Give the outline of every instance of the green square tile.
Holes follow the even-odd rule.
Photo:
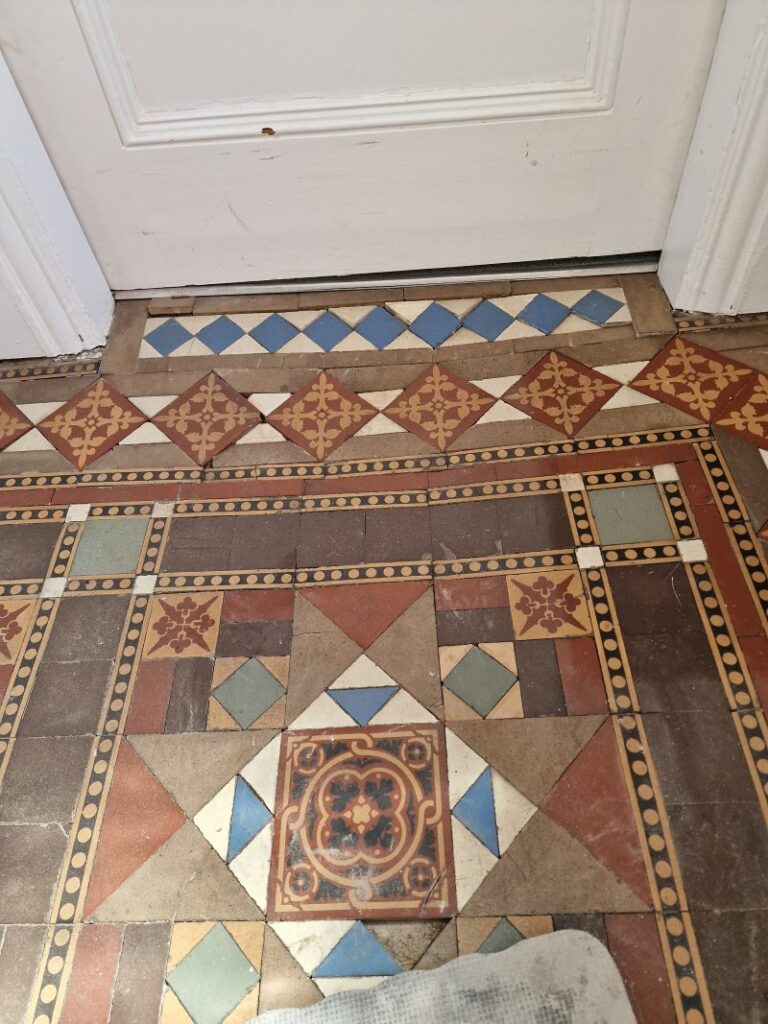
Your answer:
[[[90,520],[85,523],[76,551],[70,575],[77,576],[94,576],[136,572],[140,555],[149,520],[145,518],[112,518],[101,520]]]
[[[169,985],[196,1024],[220,1024],[254,987],[259,981],[259,974],[221,923],[216,923],[214,927],[187,955],[170,974],[167,979]]]
[[[486,954],[500,952],[523,940],[523,936],[506,918],[502,918],[498,923],[490,934],[479,947],[478,952]]]
[[[285,689],[257,659],[250,659],[238,669],[213,691],[213,695],[242,728],[248,728],[285,693]]]
[[[505,667],[477,647],[473,647],[455,667],[444,680],[444,685],[484,718],[517,681],[517,677]]]
[[[673,534],[656,484],[609,488],[588,491],[600,543],[605,544],[634,543],[673,540]]]

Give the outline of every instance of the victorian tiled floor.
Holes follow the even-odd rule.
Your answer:
[[[378,296],[301,311],[257,301],[195,311],[123,308],[102,366],[21,369],[0,381],[0,698],[0,1023],[237,1024],[277,1006],[305,1006],[336,993],[562,928],[586,928],[611,949],[640,1022],[762,1021],[768,1006],[768,816],[766,560],[758,533],[766,514],[765,344],[739,326],[681,339],[655,288],[623,278],[487,295]]]

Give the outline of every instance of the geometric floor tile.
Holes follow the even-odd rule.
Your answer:
[[[723,409],[717,422],[721,426],[763,448],[768,448],[768,376],[764,373],[756,372],[746,379],[744,386]]]
[[[545,639],[578,636],[591,632],[589,614],[579,571],[567,569],[514,574],[507,577],[511,613],[514,635],[519,640]]]
[[[181,594],[153,597],[150,606],[143,655],[144,659],[200,657],[212,654],[215,648],[222,608],[222,594]]]
[[[13,665],[16,661],[26,637],[28,629],[34,614],[35,604],[34,600],[12,599],[1,599],[0,604],[0,665]]]
[[[0,393],[0,450],[4,449],[33,429],[33,424],[24,414],[19,411],[13,403],[4,393]]]
[[[672,540],[673,534],[657,486],[652,483],[625,487],[613,487],[588,490],[590,504],[597,528],[599,539],[602,544],[633,543]]]
[[[439,648],[439,652],[446,720],[456,720],[482,718],[521,718],[523,712],[517,676],[513,642],[491,644],[448,646]]]
[[[222,658],[216,660],[209,707],[207,729],[243,729],[280,727],[283,723],[289,657],[273,657],[263,656],[248,659],[238,658]]]
[[[494,403],[494,398],[442,366],[436,365],[420,374],[416,379],[385,411],[388,417],[439,449],[444,450],[480,418],[485,411]]]
[[[441,725],[415,725],[284,734],[280,758],[274,863],[270,884],[269,920],[304,920],[321,917],[376,919],[450,916],[454,904],[444,739]]]
[[[283,434],[318,459],[323,460],[377,413],[374,407],[354,393],[347,387],[325,371],[321,371],[301,389],[296,392],[268,416],[268,422]]]

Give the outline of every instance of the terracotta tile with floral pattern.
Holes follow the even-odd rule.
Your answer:
[[[4,393],[0,392],[0,452],[6,448],[15,441],[24,436],[34,426],[31,422],[7,397]]]
[[[631,383],[632,388],[637,389],[708,422],[716,420],[728,404],[746,383],[751,372],[749,368],[722,355],[681,337],[676,337],[670,341]]]
[[[591,632],[588,608],[578,570],[551,570],[539,572],[522,573],[507,577],[507,581],[514,635],[518,639],[548,639],[579,636]]]
[[[239,438],[251,427],[259,423],[261,419],[259,412],[252,406],[230,385],[215,373],[211,372],[181,395],[155,416],[153,420],[183,451],[201,465],[205,464]]]
[[[146,420],[146,416],[128,399],[101,377],[38,424],[38,430],[78,469],[82,469],[110,450]]]
[[[9,600],[0,600],[0,665],[11,665],[16,662],[26,635],[34,610],[34,600],[11,599]]]
[[[722,410],[717,420],[718,424],[756,444],[764,448],[768,448],[768,376],[762,373],[756,372],[746,378],[744,385]]]
[[[423,373],[385,409],[385,415],[441,450],[445,449],[479,419],[494,403],[495,399],[485,392],[442,366],[435,364]]]
[[[222,594],[183,594],[156,596],[152,599],[144,645],[144,659],[201,657],[213,655],[221,617]]]
[[[570,436],[583,427],[620,386],[615,380],[568,357],[552,351],[539,361],[515,384],[505,393],[504,400],[536,419]]]
[[[330,374],[322,371],[275,410],[268,418],[268,422],[314,457],[321,460],[333,452],[376,414],[376,409],[353,392]]]

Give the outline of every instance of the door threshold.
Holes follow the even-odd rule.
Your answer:
[[[115,291],[115,299],[132,299],[218,295],[247,295],[354,290],[376,287],[410,287],[422,285],[468,284],[495,281],[518,281],[588,276],[594,274],[628,274],[656,272],[660,253],[655,251],[597,258],[578,258],[432,270],[321,278],[284,280],[123,290]]]

